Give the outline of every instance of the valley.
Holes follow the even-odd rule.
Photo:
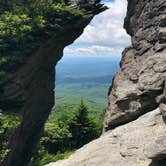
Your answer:
[[[68,57],[66,56],[61,60],[57,66],[56,71],[56,84],[55,91],[56,91],[55,95],[56,99],[55,103],[55,108],[57,109],[62,106],[72,107],[77,104],[81,100],[79,99],[83,98],[89,107],[90,110],[99,114],[103,112],[103,110],[107,104],[107,96],[108,90],[110,86],[115,73],[116,73],[119,68],[119,58],[115,56],[114,58],[110,57],[74,57]]]

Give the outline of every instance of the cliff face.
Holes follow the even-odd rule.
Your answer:
[[[106,113],[104,124],[104,131],[111,129],[129,122],[148,112],[153,110],[158,107],[161,103],[165,103],[165,99],[166,63],[166,0],[138,0],[128,0],[128,11],[125,20],[124,26],[130,36],[131,36],[132,44],[130,47],[124,50],[121,62],[121,68],[115,77],[109,96],[109,104]]]
[[[70,44],[77,38],[80,36],[84,29],[89,23],[94,16],[99,13],[106,9],[103,5],[99,4],[95,1],[91,0],[93,1],[89,1],[89,5],[88,9],[83,7],[85,12],[83,16],[76,19],[71,17],[65,24],[66,17],[62,18],[63,27],[59,31],[55,31],[53,35],[48,40],[41,44],[39,48],[34,50],[32,54],[27,57],[24,61],[24,63],[19,66],[10,73],[9,71],[6,77],[1,77],[0,96],[0,108],[2,113],[11,112],[15,112],[20,114],[21,118],[21,123],[14,133],[14,135],[10,138],[8,147],[10,151],[6,158],[0,165],[5,166],[26,166],[30,160],[42,133],[45,121],[46,121],[51,110],[54,104],[54,91],[55,67],[56,63],[60,60],[63,55],[63,51],[64,47]],[[71,6],[71,10],[76,10],[77,6]],[[0,54],[2,56],[4,54]]]

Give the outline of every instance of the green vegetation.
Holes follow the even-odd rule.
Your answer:
[[[13,132],[15,128],[19,125],[20,121],[20,118],[19,120],[18,116],[13,115],[9,114],[3,115],[5,114],[0,113],[0,161],[5,157],[10,150],[10,149],[7,148],[8,138]]]
[[[37,149],[31,161],[31,166],[42,166],[50,162],[55,161],[66,158],[71,154],[77,149],[87,143],[96,138],[101,134],[102,124],[102,116],[97,116],[89,110],[87,106],[82,99],[80,103],[77,106],[69,108],[67,107],[61,107],[61,110],[56,110],[58,109],[53,108],[52,113],[47,123],[46,123],[44,132]],[[5,157],[10,150],[6,147],[10,136],[12,135],[15,129],[20,123],[20,118],[15,115],[9,114],[3,115],[5,114],[0,113],[0,150],[1,148],[0,155],[0,162]]]
[[[84,14],[89,10],[94,7],[91,3],[91,1],[88,3],[84,1],[54,0],[28,0],[24,1],[12,0],[0,0],[0,93],[3,93],[2,88],[8,75],[14,73],[20,66],[24,64],[29,56],[41,46],[49,40],[60,35],[64,31],[64,27],[73,20],[81,20]],[[73,108],[74,105],[56,108],[55,109],[45,127],[45,131],[31,162],[31,166],[41,166],[51,161],[55,161],[59,159],[62,159],[70,155],[73,151],[99,136],[101,131],[102,113],[96,116],[87,109],[82,99],[78,108]],[[13,133],[15,129],[20,123],[20,119],[18,115],[0,113],[0,162],[7,154],[11,150],[7,148],[9,138]],[[95,4],[100,2],[98,0],[93,3]]]
[[[68,157],[75,149],[77,149],[87,143],[96,138],[101,134],[102,123],[102,117],[94,116],[94,114],[91,114],[88,109],[86,105],[84,103],[82,99],[80,103],[76,108],[70,109],[64,108],[60,111],[53,110],[55,116],[51,116],[49,120],[46,124],[45,127],[45,131],[38,147],[38,149],[33,158],[31,164],[33,166],[42,166],[47,163]]]
[[[86,3],[81,3],[84,1],[52,0],[29,0],[25,1],[11,0],[0,0],[0,93],[3,93],[2,89],[8,75],[14,73],[19,67],[25,63],[28,57],[32,55],[32,52],[36,51],[42,44],[55,37],[57,38],[64,30],[64,27],[73,20],[82,20],[83,14],[95,6]],[[59,110],[54,110],[50,118],[45,127],[45,131],[38,147],[38,149],[31,162],[31,165],[36,166],[44,165],[49,162],[64,158],[70,154],[76,149],[95,138],[99,136],[101,129],[101,116],[96,117],[89,111],[82,101],[78,108],[68,107],[57,109]],[[6,114],[0,113],[0,161],[7,155],[10,150],[7,147],[9,139],[20,122],[19,116],[11,114]],[[99,3],[96,0],[94,4]],[[77,3],[77,5],[73,5],[73,3]]]
[[[57,110],[61,110],[62,109],[60,108],[65,106],[71,108],[78,103],[80,98],[83,97],[86,102],[89,106],[90,112],[93,112],[96,116],[101,115],[103,114],[103,110],[106,106],[108,101],[107,98],[108,91],[112,81],[114,75],[119,68],[119,60],[118,58],[114,59],[111,57],[105,57],[103,56],[102,58],[98,57],[80,57],[78,56],[77,58],[73,57],[64,56],[62,60],[59,63],[56,68],[56,81],[55,86],[56,84],[55,91],[55,106]],[[51,113],[54,114],[54,112]]]
[[[4,78],[7,74],[15,71],[21,64],[25,63],[27,57],[35,50],[39,47],[49,39],[53,37],[62,31],[64,26],[72,20],[76,20],[82,18],[84,10],[79,7],[72,9],[68,1],[64,1],[62,0],[58,1],[50,0],[30,0],[26,1],[8,0],[1,0],[0,3],[0,84]]]
[[[56,104],[55,106],[57,110],[61,110],[62,109],[60,108],[65,106],[71,108],[76,104],[78,103],[80,98],[83,97],[86,102],[88,103],[90,111],[94,113],[95,114],[99,115],[103,114],[103,110],[107,104],[107,95],[110,84],[106,83],[107,84],[90,83],[84,82],[82,83],[78,83],[64,84],[60,84],[56,86],[56,91],[55,95],[56,99],[55,100]],[[54,114],[54,112],[51,113]]]
[[[63,153],[57,152],[59,153],[55,154],[48,153],[41,145],[38,149],[38,150],[34,156],[31,161],[30,166],[44,166],[44,165],[49,163],[52,162],[56,162],[56,161],[68,158],[74,151],[75,150],[71,151],[66,151]]]

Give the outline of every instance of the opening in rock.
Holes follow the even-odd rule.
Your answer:
[[[57,66],[56,69],[55,105],[53,109],[47,127],[48,129],[51,124],[55,127],[55,123],[58,125],[59,131],[58,131],[62,138],[63,150],[61,150],[62,146],[59,142],[57,143],[46,142],[45,146],[50,153],[64,152],[64,149],[76,149],[96,138],[101,134],[104,110],[108,102],[107,97],[108,92],[115,74],[119,68],[120,58],[121,60],[121,54],[125,47],[129,45],[130,39],[123,28],[123,25],[127,4],[126,0],[116,0],[114,1],[103,1],[110,9],[95,17],[87,27],[82,35],[71,45],[64,50],[64,56]]]
[[[56,97],[56,105],[45,128],[46,130],[42,138],[38,148],[38,152],[33,156],[32,160],[38,158],[42,158],[41,162],[45,164],[46,160],[48,161],[60,159],[71,153],[75,149],[80,147],[86,143],[99,136],[101,131],[103,108],[104,110],[107,100],[107,92],[111,83],[113,76],[118,69],[118,66],[121,52],[128,42],[128,37],[122,27],[125,14],[126,5],[126,1],[115,0],[117,1],[103,1],[110,9],[95,18],[85,30],[85,33],[71,46],[65,49],[65,56],[57,68]],[[30,159],[33,148],[32,144],[36,144],[39,138],[36,132],[41,132],[44,122],[48,115],[49,108],[51,108],[52,96],[50,96],[45,92],[50,92],[52,88],[42,79],[44,74],[48,80],[52,81],[51,75],[47,78],[49,70],[50,74],[50,67],[39,65],[39,68],[42,72],[38,74],[38,77],[34,77],[31,68],[25,68],[29,75],[38,80],[38,88],[36,86],[36,82],[34,81],[35,86],[33,86],[33,79],[31,80],[32,84],[29,85],[32,99],[27,103],[26,108],[34,106],[28,110],[33,110],[34,120],[30,112],[24,112],[23,121],[17,131],[14,138],[15,142],[12,147],[12,151],[7,149],[2,153],[9,154],[7,160],[12,163],[12,158],[18,161],[17,157],[23,158],[20,162],[24,162],[25,158],[16,155],[17,151],[26,158],[26,163]],[[20,145],[26,145],[25,150],[23,147],[15,146],[20,139],[22,141]],[[38,53],[47,53],[52,50],[52,46],[49,51],[48,51],[43,48]],[[56,13],[60,8],[63,12],[63,6],[56,5]],[[27,62],[40,62],[36,53],[35,60]],[[42,62],[49,63],[44,61],[48,59],[43,55],[46,59],[39,58]],[[48,108],[42,107],[43,102],[46,105],[50,104]],[[45,114],[40,114],[39,109],[43,109]],[[89,113],[87,110],[85,102],[89,105]],[[41,21],[42,17],[37,17],[43,24],[45,24],[43,20]],[[29,153],[28,157],[21,152]],[[73,107],[79,103],[78,109]],[[31,31],[31,26],[27,28]],[[35,64],[28,66],[38,66]],[[43,93],[47,97],[43,98]],[[70,110],[72,114],[68,114]],[[29,126],[25,129],[25,125]],[[26,135],[25,138],[20,137]],[[40,119],[43,115],[45,117]],[[65,10],[69,10],[67,7]],[[56,156],[53,154],[59,154]],[[23,78],[22,74],[20,77]],[[39,25],[43,27],[44,25]],[[57,109],[59,105],[59,110]]]
[[[109,8],[108,10],[102,13],[95,17],[92,21],[86,28],[80,38],[79,38],[70,46],[65,48],[64,52],[64,56],[57,66],[56,71],[56,93],[55,110],[61,110],[61,107],[66,107],[71,108],[78,104],[82,97],[88,106],[91,111],[101,115],[107,104],[107,97],[108,91],[112,81],[113,77],[119,68],[119,63],[121,58],[121,54],[125,47],[130,44],[130,37],[126,33],[123,27],[124,18],[126,14],[127,2],[126,0],[122,0],[108,1],[103,1]]]

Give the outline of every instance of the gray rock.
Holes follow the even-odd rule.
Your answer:
[[[147,157],[151,159],[160,160],[164,158],[166,158],[166,134],[164,135],[159,137],[145,148],[144,153]]]
[[[99,138],[91,142],[78,150],[66,160],[62,160],[57,162],[48,164],[47,166],[161,166],[159,161],[157,162],[152,162],[152,160],[147,158],[144,154],[144,150],[147,145],[151,142],[157,138],[155,136],[164,135],[166,131],[166,126],[162,119],[162,116],[158,108],[152,112],[148,113],[134,121],[122,126],[118,127],[112,131],[108,131]],[[161,144],[166,142],[164,140]]]
[[[124,26],[129,34],[131,35],[132,43],[131,47],[126,49],[123,53],[121,64],[121,69],[116,75],[111,89],[109,93],[109,104],[106,111],[104,123],[104,127],[103,132],[134,120],[140,116],[144,114],[157,108],[160,103],[163,103],[163,96],[166,96],[166,93],[164,93],[166,77],[166,26],[165,22],[166,14],[166,1],[164,0],[150,1],[152,0],[128,0],[128,9],[126,18]]]
[[[160,104],[160,108],[159,106],[161,112],[164,119],[166,119],[166,104]]]

